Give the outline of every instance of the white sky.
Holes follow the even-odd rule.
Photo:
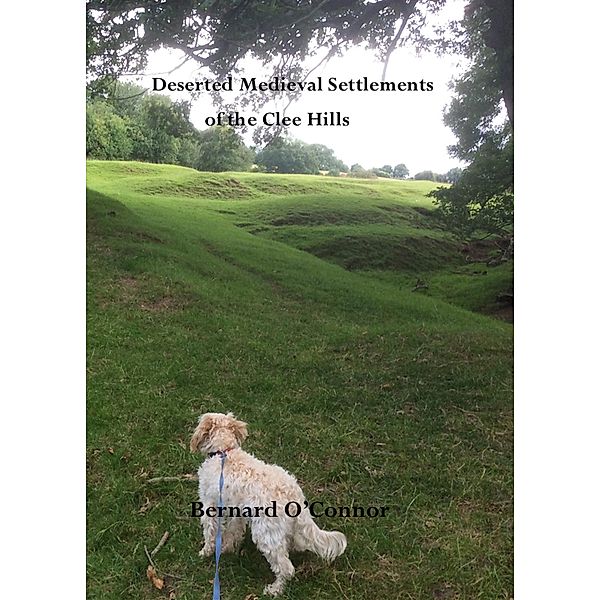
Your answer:
[[[459,56],[437,56],[432,53],[424,53],[417,57],[411,47],[397,49],[390,58],[386,81],[432,81],[435,87],[433,92],[307,92],[286,110],[288,116],[300,115],[306,123],[308,112],[338,111],[351,119],[348,127],[307,126],[290,127],[291,135],[308,143],[321,143],[333,149],[337,157],[349,165],[358,163],[367,168],[405,163],[412,174],[428,169],[443,173],[460,163],[448,156],[447,146],[455,142],[454,134],[442,123],[443,110],[451,98],[448,85],[451,78],[460,72]],[[353,48],[343,56],[335,58],[312,74],[309,81],[321,75],[325,83],[329,77],[336,76],[338,81],[368,77],[370,81],[381,81],[383,65],[372,52],[362,48]],[[162,48],[152,55],[145,75],[134,79],[138,84],[152,88],[152,76],[169,71],[182,61],[183,53]],[[192,103],[191,120],[198,129],[206,129],[205,118],[217,114],[206,91]],[[190,61],[170,75],[163,76],[169,81],[190,81],[207,78],[207,72],[199,72],[198,66]],[[461,18],[465,0],[451,0],[438,19]],[[244,75],[268,81],[268,74],[256,63]],[[164,92],[176,100],[190,100],[188,92]],[[260,116],[263,112],[273,108],[266,108],[255,114],[250,109],[240,110],[240,114]],[[251,131],[245,140],[251,144]]]

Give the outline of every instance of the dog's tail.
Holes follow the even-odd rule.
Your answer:
[[[320,529],[314,522],[308,510],[303,510],[297,518],[296,529],[294,537],[294,545],[296,549],[300,551],[309,550],[321,557],[329,562],[341,555],[345,551],[347,544],[346,536],[342,533],[337,531],[325,531]]]

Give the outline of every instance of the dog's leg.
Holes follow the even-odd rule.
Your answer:
[[[276,550],[259,549],[266,558],[270,565],[271,569],[276,576],[275,581],[264,588],[263,593],[269,595],[278,596],[282,593],[286,583],[294,576],[295,570],[293,565],[290,560],[286,549],[282,546]]]
[[[261,521],[254,521],[252,525],[252,538],[258,549],[265,557],[269,563],[272,571],[276,575],[275,582],[264,587],[263,594],[274,596],[278,596],[282,593],[286,583],[294,576],[295,571],[294,567],[289,558],[288,553],[287,543],[284,535],[275,535],[272,527],[262,525]]]
[[[224,529],[223,538],[223,552],[233,552],[238,549],[243,539],[246,528],[246,519],[241,517],[232,517],[227,523]]]
[[[203,557],[207,557],[213,554],[215,550],[215,546],[217,526],[217,519],[214,517],[209,517],[205,514],[201,516],[201,523],[203,527],[204,545],[202,549],[200,550],[199,555]]]

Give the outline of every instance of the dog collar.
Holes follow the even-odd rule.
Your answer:
[[[221,456],[225,455],[226,456],[228,452],[229,452],[233,450],[233,448],[228,448],[224,450],[220,450],[208,453],[208,456],[212,458],[213,457],[217,455]]]

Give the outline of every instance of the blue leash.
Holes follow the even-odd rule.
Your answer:
[[[221,553],[222,540],[221,523],[222,517],[220,516],[221,511],[220,509],[217,518],[217,530],[215,546],[215,561],[216,563],[213,587],[213,600],[220,600],[219,562]],[[224,465],[226,457],[226,452],[220,452],[221,466],[221,470],[219,482],[219,509],[223,507],[222,493],[224,482]]]

